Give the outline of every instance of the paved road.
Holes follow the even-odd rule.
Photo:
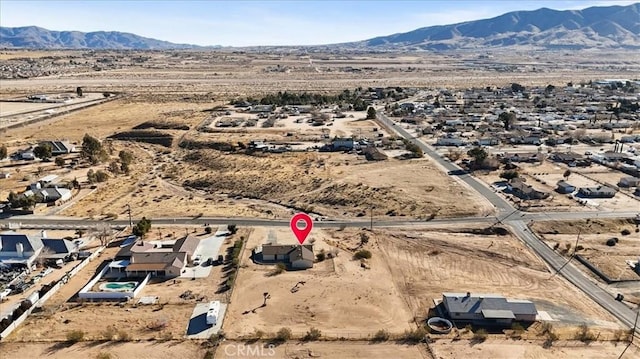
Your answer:
[[[421,141],[407,131],[399,125],[382,114],[378,113],[377,119],[387,127],[392,129],[406,139],[412,142],[421,148],[424,153],[432,159],[446,171],[462,171],[463,169],[441,156],[430,146]],[[485,197],[499,212],[512,212],[516,210],[509,202],[495,193],[493,189],[487,186],[466,173],[457,177],[462,181]]]
[[[565,213],[528,213],[517,210],[505,199],[496,194],[493,190],[468,174],[463,174],[459,178],[486,198],[498,211],[497,217],[512,229],[512,233],[525,243],[555,271],[559,270],[567,260],[549,247],[530,231],[527,225],[528,221],[577,219],[588,218],[611,218],[621,216],[628,217],[636,215],[638,211],[628,212],[615,212],[601,213],[587,212]],[[570,264],[563,267],[560,274],[618,319],[629,328],[634,327],[637,313],[626,305],[615,300],[613,296],[605,290],[601,288],[574,266]],[[412,135],[381,113],[378,113],[377,118],[385,126],[392,129],[401,136],[419,146],[426,155],[430,157],[446,171],[457,171],[462,169],[440,156],[434,149]],[[636,332],[640,333],[640,328],[636,327]]]

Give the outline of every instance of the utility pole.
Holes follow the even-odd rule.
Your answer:
[[[129,225],[132,229],[133,227],[131,211],[131,207],[130,204],[126,204],[128,212],[129,221]]]
[[[373,211],[374,207],[372,205],[370,208],[370,231],[373,231]]]

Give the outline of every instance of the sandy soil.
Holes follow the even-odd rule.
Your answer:
[[[627,344],[603,343],[594,343],[587,345],[577,342],[557,342],[550,348],[546,349],[542,347],[542,342],[538,343],[527,341],[495,340],[490,340],[480,344],[472,344],[465,340],[455,342],[442,340],[430,345],[436,358],[449,359],[470,357],[492,359],[540,359],[544,358],[575,359],[581,358],[598,359],[618,358]],[[640,353],[639,347],[631,346],[621,359],[637,358]]]
[[[250,251],[246,249],[228,311],[223,328],[228,335],[233,336],[252,335],[257,329],[273,334],[281,327],[290,327],[295,337],[302,337],[311,326],[320,329],[324,336],[354,338],[363,338],[383,328],[395,333],[401,333],[410,328],[412,317],[396,288],[390,284],[392,279],[381,258],[372,257],[370,270],[362,269],[358,261],[353,260],[349,252],[339,250],[338,257],[316,264],[313,269],[302,271],[289,271],[275,276],[270,274],[276,266],[255,264],[249,259]],[[289,230],[259,228],[253,232],[246,246],[249,250],[265,242],[270,235],[276,237],[279,243],[296,243],[295,239]],[[315,230],[306,241],[315,241],[315,253],[323,248],[328,251],[333,249],[325,242],[331,238],[325,231]],[[264,291],[271,295],[266,307],[257,308],[255,313],[250,311],[262,304]],[[292,293],[290,289],[300,282],[305,282],[296,293]]]
[[[45,358],[58,359],[90,359],[97,358],[101,355],[109,354],[111,359],[127,359],[131,358],[150,359],[172,359],[177,357],[185,359],[201,359],[207,350],[202,348],[198,342],[190,341],[181,341],[155,342],[125,342],[121,343],[111,342],[83,342],[68,346],[58,343],[0,343],[0,349],[6,357],[17,359]]]
[[[414,315],[425,316],[428,310],[434,306],[433,299],[441,299],[442,292],[461,292],[492,293],[514,298],[534,300],[539,310],[546,311],[554,318],[560,321],[556,325],[576,325],[581,323],[608,328],[618,328],[617,321],[605,311],[591,302],[585,295],[557,276],[552,277],[544,264],[521,243],[510,236],[491,236],[441,232],[404,232],[379,230],[375,232],[386,240],[377,240],[376,245],[388,264],[396,285],[407,300]]]
[[[173,56],[167,53],[154,53],[138,54],[149,58],[145,62],[128,64],[123,68],[111,70],[94,71],[17,80],[2,80],[5,93],[37,89],[41,91],[58,91],[81,86],[87,91],[174,92],[206,95],[243,96],[247,94],[290,90],[325,91],[341,91],[345,88],[407,85],[405,86],[449,86],[458,87],[502,85],[515,82],[525,85],[564,85],[568,81],[588,81],[594,78],[634,78],[639,69],[629,59],[636,54],[629,52],[606,53],[601,51],[579,53],[582,63],[579,69],[575,67],[575,57],[566,57],[562,51],[539,53],[492,51],[491,58],[478,59],[477,53],[436,54],[428,53],[397,57],[393,55],[350,55],[316,54],[312,55],[253,53],[239,54],[206,51],[208,52],[183,52]],[[608,66],[604,68],[600,60],[606,57]],[[273,71],[277,65],[283,66],[285,71]],[[313,61],[313,66],[309,66],[310,57]],[[103,58],[109,54],[99,54]]]
[[[389,358],[404,359],[424,359],[424,349],[419,346],[412,346],[392,344],[373,344],[366,342],[327,342],[313,343],[289,342],[273,348],[273,352],[269,351],[269,347],[264,348],[261,353],[268,354],[273,353],[272,358],[285,358],[289,359],[300,358],[354,359],[368,358],[375,359],[385,359]],[[253,356],[245,356],[237,355],[238,351],[241,350],[243,343],[235,342],[225,342],[218,348],[215,359],[248,358]],[[256,345],[262,349],[264,345],[263,343],[258,343],[254,344],[244,344],[246,346],[252,347]]]

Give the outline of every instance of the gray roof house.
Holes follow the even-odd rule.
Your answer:
[[[576,187],[562,180],[558,181],[556,191],[559,193],[564,194],[568,194],[573,193],[576,189]]]
[[[587,187],[579,189],[579,194],[584,197],[591,198],[612,198],[616,195],[616,190],[612,188],[605,186],[599,186],[597,187]]]
[[[145,276],[150,273],[154,276],[163,277],[175,277],[179,276],[185,267],[192,259],[193,254],[200,243],[198,237],[189,235],[177,240],[172,246],[168,247],[155,245],[148,241],[138,240],[124,247],[116,254],[115,259],[121,261],[126,261],[128,264],[125,269],[127,276]]]
[[[520,198],[524,200],[540,199],[544,199],[550,196],[545,192],[539,191],[527,184],[519,178],[516,178],[511,181],[509,185],[511,190],[513,194]]]
[[[14,232],[4,232],[0,234],[0,262],[8,264],[23,264],[30,268],[44,247],[42,239],[39,237],[22,234]]]
[[[621,178],[618,184],[621,187],[633,187],[640,186],[640,178],[631,176],[627,176],[629,177],[625,177]]]
[[[43,238],[42,241],[44,248],[42,256],[46,259],[67,259],[73,254],[78,252],[78,247],[70,241],[65,239],[55,239]]]
[[[313,247],[312,245],[289,245],[265,244],[262,247],[262,261],[280,261],[285,263],[296,269],[305,269],[313,267],[314,258]]]
[[[451,319],[455,321],[465,321],[479,324],[510,325],[513,321],[534,322],[538,313],[534,303],[527,300],[518,300],[508,299],[502,296],[491,294],[472,294],[468,292],[466,293],[443,293],[443,304]]]

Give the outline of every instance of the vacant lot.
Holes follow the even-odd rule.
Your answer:
[[[252,248],[265,242],[268,237],[277,238],[278,243],[297,243],[290,230],[278,229],[256,229],[250,237],[242,260],[243,266],[238,275],[223,329],[230,337],[251,336],[257,330],[273,334],[281,327],[289,327],[295,337],[301,337],[312,327],[316,327],[327,337],[364,338],[380,329],[385,329],[393,333],[401,333],[411,328],[412,316],[394,285],[387,267],[380,256],[374,256],[370,261],[371,270],[362,268],[359,261],[354,260],[350,252],[337,248],[338,257],[315,264],[313,269],[301,271],[289,271],[273,276],[274,265],[255,265],[249,257]],[[335,250],[329,243],[333,237],[324,231],[314,230],[307,241],[315,241],[314,252]],[[266,307],[261,307],[265,291],[271,295]],[[298,283],[299,291],[291,291]]]
[[[217,349],[215,359],[228,359],[240,357],[248,358],[253,356],[241,356],[237,354],[243,347],[258,347],[263,350],[261,353],[272,354],[271,358],[316,358],[339,359],[359,359],[363,358],[380,359],[386,359],[390,358],[401,359],[423,359],[425,354],[425,349],[419,346],[414,346],[391,344],[372,344],[368,342],[313,342],[305,343],[293,341],[274,347],[272,353],[269,347],[264,347],[265,343],[245,344],[247,343],[229,341],[231,342],[225,342]]]
[[[17,342],[0,344],[0,349],[5,357],[18,359],[31,358],[72,359],[91,359],[96,358],[101,354],[109,354],[111,359],[126,359],[130,358],[151,359],[172,359],[178,357],[182,359],[202,359],[206,351],[196,341],[182,341],[153,342],[82,342],[69,346],[59,343],[31,343]]]
[[[472,344],[467,341],[455,341],[442,340],[430,345],[437,358],[463,358],[468,357],[494,359],[526,358],[530,359],[541,358],[574,359],[582,358],[597,359],[607,359],[612,358],[629,359],[636,358],[640,353],[638,347],[633,346],[628,349],[623,357],[619,357],[626,345],[625,343],[614,344],[610,343],[593,343],[588,345],[578,342],[564,342],[554,343],[551,348],[543,348],[542,342],[516,341],[506,340],[502,341],[492,340],[479,344]]]
[[[437,232],[385,231],[375,231],[379,240],[375,242],[388,264],[396,286],[407,300],[414,315],[425,316],[428,310],[433,307],[433,299],[441,299],[442,292],[458,292],[493,293],[513,298],[528,299],[535,302],[539,310],[548,312],[551,317],[559,321],[556,325],[575,325],[581,323],[615,329],[619,325],[609,314],[593,303],[584,295],[558,276],[552,277],[545,265],[522,244],[511,236],[479,235],[464,233]]]

